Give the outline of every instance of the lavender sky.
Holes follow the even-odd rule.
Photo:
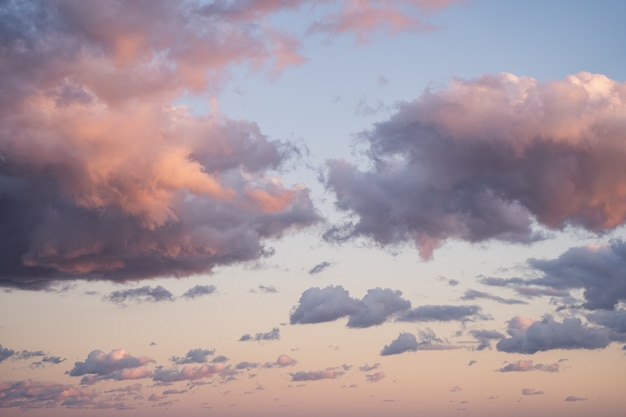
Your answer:
[[[0,1],[0,415],[5,416],[352,416],[525,416],[530,415],[623,417],[626,407],[622,388],[626,371],[626,36],[624,1],[367,0],[47,1]]]

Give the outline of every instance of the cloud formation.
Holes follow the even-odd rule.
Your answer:
[[[152,376],[152,371],[148,370],[145,365],[156,362],[152,359],[144,356],[136,357],[123,349],[116,349],[107,354],[100,350],[95,350],[89,353],[87,359],[83,362],[75,362],[73,367],[69,372],[69,376],[84,376],[80,384],[92,384],[105,379],[123,380],[130,379],[137,379]]]
[[[461,298],[461,300],[468,301],[479,299],[486,299],[498,302],[499,303],[512,305],[515,304],[527,304],[525,301],[516,299],[508,299],[488,293],[476,290],[471,289],[467,289],[464,294]]]
[[[224,77],[230,63],[272,63],[276,68],[297,61],[296,42],[286,42],[280,34],[240,15],[226,19],[195,2],[129,3],[118,1],[88,5],[81,2],[39,2],[3,2],[0,13],[12,17],[11,30],[5,31],[1,57],[3,77],[0,81],[0,149],[1,167],[0,285],[33,289],[46,287],[51,280],[104,279],[119,281],[164,276],[184,276],[212,271],[213,267],[257,259],[265,254],[262,241],[317,222],[318,216],[304,186],[287,187],[271,173],[298,151],[292,145],[267,139],[253,122],[230,120],[216,113],[196,117],[184,107],[170,104],[187,92],[201,92]],[[277,9],[256,8],[262,16]]]
[[[215,350],[196,348],[198,349],[192,349],[187,352],[185,356],[181,357],[174,356],[169,359],[176,364],[183,365],[181,364],[200,363],[205,363],[210,355],[214,355]]]
[[[186,380],[196,380],[205,378],[220,374],[228,369],[224,363],[216,363],[212,364],[205,364],[199,367],[194,367],[186,366],[179,370],[175,369],[155,369],[153,380],[159,382],[174,382]]]
[[[331,227],[324,235],[328,241],[341,241],[359,236],[371,238],[382,246],[414,242],[423,258],[429,258],[435,249],[449,239],[477,242],[493,239],[508,242],[529,243],[545,236],[533,226],[534,222],[551,229],[561,229],[569,225],[600,233],[621,226],[626,220],[626,195],[621,180],[626,174],[626,146],[621,139],[623,115],[626,110],[626,84],[612,80],[603,75],[582,72],[558,81],[544,82],[511,74],[487,75],[471,80],[454,79],[445,89],[425,91],[416,101],[401,104],[396,114],[363,134],[369,146],[368,155],[372,163],[370,171],[362,171],[351,163],[341,160],[329,160],[325,186],[337,196],[336,208],[356,216],[357,220]]]
[[[329,369],[316,371],[300,371],[290,374],[293,381],[315,381],[325,379],[335,379],[345,374],[345,372],[339,369],[333,369]]]
[[[182,296],[184,298],[194,298],[214,293],[216,291],[216,287],[213,285],[196,285],[185,292]]]
[[[83,404],[87,403],[91,403],[96,394],[94,390],[87,388],[79,388],[69,385],[60,384],[51,382],[45,382],[26,380],[25,381],[9,382],[0,382],[0,408],[11,407],[18,407],[23,410],[34,408],[52,407],[57,405],[70,406],[79,403]]]
[[[562,323],[554,320],[550,315],[539,321],[517,316],[509,321],[507,332],[511,337],[501,339],[496,346],[499,351],[514,353],[532,354],[537,352],[558,349],[598,349],[606,347],[610,343],[609,333],[606,329],[590,327],[582,324],[581,320],[577,318],[565,318]]]
[[[322,289],[313,287],[303,292],[298,304],[291,313],[291,324],[304,323],[315,323],[332,321],[345,316],[349,317],[347,326],[353,328],[364,328],[381,324],[393,315],[411,307],[410,301],[403,299],[401,291],[379,288],[369,289],[367,293],[361,300],[350,297],[349,292],[341,286],[330,286]]]
[[[404,332],[399,334],[399,336],[388,345],[384,346],[380,353],[382,357],[383,356],[393,355],[403,353],[409,351],[415,351],[418,349],[418,345],[417,338],[411,333]]]
[[[522,390],[522,395],[530,396],[533,395],[543,395],[545,391],[528,388],[525,388],[523,389]]]
[[[443,322],[448,321],[463,321],[477,318],[481,310],[479,306],[475,305],[463,306],[441,305],[427,305],[417,307],[400,315],[397,320],[400,321],[416,322],[429,321],[439,321]]]
[[[127,301],[136,302],[150,302],[173,301],[174,298],[171,292],[159,285],[155,287],[145,286],[137,288],[125,290],[121,290],[113,291],[104,298],[116,304],[124,305]]]
[[[247,334],[242,335],[239,341],[271,341],[280,339],[280,330],[278,327],[274,327],[271,331],[263,333],[258,333],[254,336]]]
[[[539,363],[534,364],[532,360],[519,360],[519,361],[505,365],[504,367],[498,369],[498,372],[521,372],[534,371],[555,372],[559,372],[559,364],[555,363],[547,365]]]

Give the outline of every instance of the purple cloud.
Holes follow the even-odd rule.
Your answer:
[[[345,374],[345,372],[341,370],[335,369],[325,369],[327,370],[311,371],[299,371],[294,373],[290,373],[292,381],[315,381],[325,379],[335,379]]]

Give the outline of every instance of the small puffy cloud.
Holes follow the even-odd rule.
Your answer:
[[[322,263],[317,264],[307,272],[311,275],[315,275],[320,273],[327,269],[327,268],[331,266],[330,262],[326,261],[320,262]]]
[[[535,364],[532,360],[519,360],[519,361],[505,365],[504,367],[498,369],[498,372],[521,372],[534,371],[555,372],[559,372],[559,364],[557,363],[549,364],[547,365],[539,363]]]
[[[385,345],[380,354],[384,356],[399,354],[409,351],[415,351],[418,349],[418,345],[417,338],[413,334],[404,332],[399,334],[398,338],[397,338],[388,345]]]
[[[475,305],[463,306],[441,305],[428,305],[424,306],[420,306],[406,312],[397,318],[398,321],[418,322],[427,321],[463,321],[477,318],[481,310],[479,306]]]
[[[195,380],[218,375],[226,370],[227,366],[222,363],[217,363],[213,364],[205,364],[199,367],[194,367],[186,366],[179,370],[173,369],[155,369],[153,380],[159,382],[174,382],[186,380]]]
[[[315,381],[325,379],[335,379],[345,374],[344,370],[334,369],[325,369],[327,370],[311,371],[299,371],[294,373],[290,373],[292,381]]]
[[[468,364],[468,366],[472,366],[478,362],[475,360],[470,360]]]
[[[380,381],[386,377],[385,373],[382,371],[378,371],[378,372],[371,374],[366,374],[365,376],[367,381],[370,382],[376,382]]]
[[[136,357],[122,349],[116,349],[107,354],[100,350],[95,350],[90,353],[84,362],[75,362],[74,366],[69,372],[69,376],[85,376],[80,383],[91,384],[104,379],[124,380],[129,379],[136,379],[148,377],[152,375],[152,371],[148,370],[145,365],[151,363],[155,363],[153,359],[144,356]]]
[[[516,299],[509,299],[476,290],[471,289],[467,289],[464,294],[461,298],[461,300],[468,301],[479,299],[486,299],[498,302],[498,303],[514,305],[512,304],[528,304],[525,301]]]
[[[42,362],[46,363],[59,364],[65,361],[66,359],[67,358],[62,358],[58,356],[44,356],[46,357],[42,358]]]
[[[174,356],[169,359],[176,364],[183,365],[181,364],[200,363],[206,363],[208,356],[215,354],[215,350],[196,348],[198,349],[192,349],[187,352],[185,356],[181,357]]]
[[[358,310],[350,315],[347,326],[361,328],[382,324],[389,317],[395,313],[409,309],[411,305],[410,301],[403,299],[401,291],[388,289],[375,288],[368,291],[359,304]]]
[[[411,303],[402,297],[402,291],[378,288],[370,289],[361,300],[350,297],[349,292],[340,286],[330,286],[322,289],[313,287],[303,292],[298,306],[293,309],[291,316],[291,323],[315,323],[335,320],[342,317],[349,316],[347,326],[354,328],[363,328],[381,324],[394,314],[406,310],[411,307]]]
[[[532,354],[536,352],[557,349],[598,349],[606,347],[610,343],[609,332],[605,329],[589,327],[583,324],[579,318],[565,318],[563,322],[558,322],[548,315],[542,321],[535,321],[522,317],[515,317],[509,321],[507,333],[512,337],[501,339],[497,344],[497,349],[504,352]]]
[[[537,395],[542,395],[545,393],[541,390],[532,389],[528,388],[524,388],[523,390],[522,388],[522,395],[528,396]]]
[[[210,362],[215,363],[224,363],[228,361],[229,359],[229,358],[223,355],[218,355]]]
[[[152,302],[173,301],[174,298],[171,292],[159,285],[155,287],[145,286],[137,288],[131,289],[114,291],[105,296],[105,299],[116,304],[125,305],[126,302]]]
[[[296,360],[285,354],[281,354],[277,359],[275,362],[268,362],[264,364],[265,369],[266,368],[283,367],[291,366],[295,365],[297,362]]]
[[[239,370],[248,369],[253,369],[258,367],[259,365],[258,363],[246,361],[244,361],[237,364],[236,363],[235,369]]]
[[[588,399],[584,397],[570,396],[568,396],[563,400],[567,402],[572,402],[585,401]]]
[[[280,330],[277,326],[270,331],[263,333],[258,333],[254,336],[247,334],[242,335],[239,341],[271,341],[280,339]]]
[[[326,188],[336,195],[336,207],[350,214],[353,220],[331,226],[324,235],[327,240],[337,242],[362,237],[369,238],[381,245],[415,244],[421,256],[428,259],[446,241],[456,239],[473,243],[491,240],[526,244],[546,237],[535,225],[557,230],[572,226],[599,233],[614,229],[626,223],[626,206],[622,178],[626,177],[626,144],[620,139],[623,134],[623,114],[626,108],[625,83],[610,79],[604,75],[581,72],[561,80],[544,82],[507,73],[483,76],[472,80],[454,79],[445,88],[426,91],[414,101],[401,103],[395,113],[362,135],[368,148],[365,155],[371,162],[366,170],[345,160],[331,160],[327,162]]]
[[[313,287],[306,290],[302,293],[298,304],[291,313],[290,320],[290,324],[303,323],[316,323],[332,321],[358,312],[359,306],[358,300],[351,298],[348,291],[341,286],[331,286],[324,288],[319,288]]]
[[[378,369],[380,365],[380,363],[376,363],[372,365],[366,364],[364,365],[359,367],[359,370],[363,372],[369,372],[373,370]]]
[[[216,291],[216,287],[213,285],[196,285],[187,291],[181,296],[184,298],[195,298],[200,296],[212,294]]]

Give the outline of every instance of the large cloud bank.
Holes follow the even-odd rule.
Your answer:
[[[626,117],[626,83],[620,83],[601,75],[582,72],[558,81],[544,82],[511,74],[488,75],[472,80],[454,80],[446,88],[426,92],[415,101],[401,104],[396,114],[364,134],[369,146],[370,168],[364,169],[342,160],[329,160],[326,186],[337,195],[337,207],[355,218],[333,227],[325,234],[328,240],[339,241],[360,236],[370,238],[382,245],[415,242],[422,257],[430,257],[435,249],[448,239],[460,239],[472,242],[494,239],[502,241],[527,243],[544,237],[537,225],[558,230],[569,225],[595,232],[605,232],[626,222],[626,163],[626,145],[623,135]]]

